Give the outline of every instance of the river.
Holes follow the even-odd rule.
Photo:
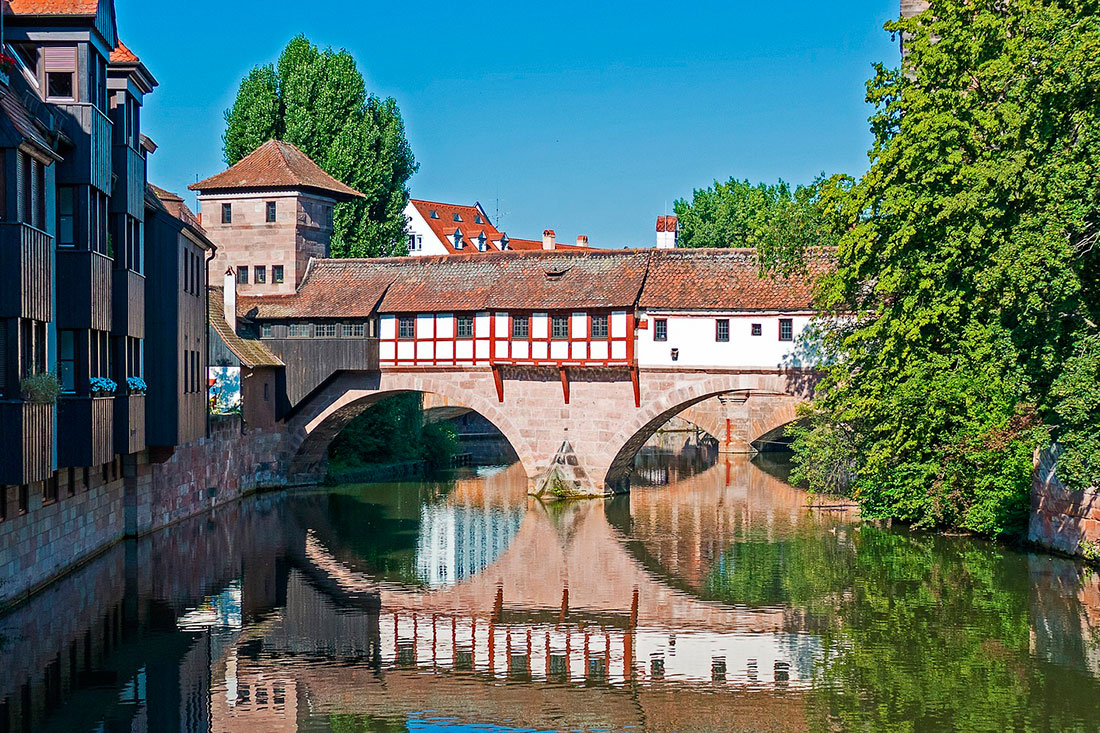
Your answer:
[[[1100,726],[1100,579],[1073,561],[963,537],[943,537],[862,520],[845,502],[812,498],[786,484],[783,460],[646,449],[639,458],[629,497],[546,506],[528,497],[519,467],[475,469],[437,481],[333,487],[258,495],[110,549],[0,620],[0,731],[176,733],[234,732],[579,731],[893,730],[1097,730]]]

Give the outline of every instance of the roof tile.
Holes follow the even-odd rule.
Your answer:
[[[210,325],[226,345],[245,367],[277,367],[285,364],[276,356],[259,340],[240,337],[229,325],[224,316],[224,293],[221,287],[208,287],[208,316]]]
[[[201,192],[251,188],[302,188],[322,191],[338,199],[345,200],[364,197],[360,193],[332,177],[298,148],[286,141],[270,140],[228,169],[223,172],[187,187]]]
[[[7,4],[14,15],[25,15],[32,16],[36,15],[55,16],[73,15],[80,16],[95,16],[98,10],[99,0],[12,0]]]

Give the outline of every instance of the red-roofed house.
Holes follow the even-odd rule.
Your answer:
[[[522,250],[557,249],[583,251],[589,249],[587,236],[578,236],[576,245],[557,244],[554,230],[546,230],[542,240],[512,239],[493,225],[480,203],[470,206],[411,199],[405,210],[408,223],[407,233],[409,254],[414,256],[442,255],[475,252],[497,252],[511,250]]]

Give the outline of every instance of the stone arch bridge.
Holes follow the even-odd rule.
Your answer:
[[[287,419],[290,463],[287,477],[294,483],[318,482],[326,474],[328,445],[353,418],[389,395],[414,392],[430,395],[432,407],[475,411],[497,426],[513,448],[534,492],[564,495],[598,495],[627,491],[632,460],[640,447],[669,419],[708,399],[727,395],[727,402],[748,408],[745,419],[729,420],[722,426],[710,425],[699,415],[701,426],[728,446],[748,446],[793,420],[797,403],[811,396],[818,374],[812,369],[577,368],[568,371],[541,367],[462,367],[385,367],[376,371],[339,371],[297,405]]]

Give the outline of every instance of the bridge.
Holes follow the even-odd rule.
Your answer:
[[[288,429],[289,479],[311,483],[325,476],[328,445],[355,416],[393,394],[421,393],[441,415],[474,410],[498,428],[512,446],[535,494],[601,495],[628,490],[630,465],[636,452],[661,425],[684,411],[729,451],[751,451],[797,417],[796,406],[810,397],[817,378],[815,349],[802,336],[813,314],[811,277],[762,278],[752,250],[635,250],[573,253],[559,251],[371,260],[314,260],[294,295],[235,298],[231,276],[226,282],[226,319],[279,358],[286,368],[283,418]]]

